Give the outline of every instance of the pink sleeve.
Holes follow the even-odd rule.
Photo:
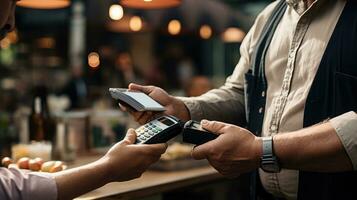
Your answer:
[[[49,200],[57,200],[57,188],[56,183],[53,177],[46,173],[32,172],[25,171],[14,168],[7,169],[7,168],[0,167],[0,200],[15,199],[19,199],[40,200],[44,199]]]

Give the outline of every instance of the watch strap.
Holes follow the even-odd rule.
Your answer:
[[[273,137],[271,136],[267,137],[263,137],[262,139],[263,153],[261,159],[261,168],[266,172],[272,173],[276,173],[280,171],[281,169],[277,158],[274,154],[273,145]]]
[[[267,136],[269,137],[263,137],[262,139],[263,145],[262,143],[263,147],[263,157],[268,156],[272,156],[273,154],[273,147],[272,142],[273,144],[273,140],[272,136]]]

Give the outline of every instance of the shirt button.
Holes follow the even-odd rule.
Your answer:
[[[262,97],[265,97],[265,92],[264,90],[261,94]]]
[[[277,130],[277,126],[276,125],[272,125],[271,128],[272,131],[276,131]]]
[[[262,114],[263,110],[262,106],[260,109],[259,107],[259,113]]]

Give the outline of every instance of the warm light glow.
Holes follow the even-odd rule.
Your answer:
[[[2,49],[6,49],[10,47],[12,43],[13,44],[17,43],[18,39],[17,31],[15,30],[13,31],[8,33],[6,37],[2,40],[0,42],[0,48]]]
[[[202,25],[200,29],[200,34],[201,38],[205,39],[209,39],[212,35],[212,28],[208,25]]]
[[[181,4],[182,0],[120,0],[120,4],[125,7],[128,7],[138,9],[158,9],[169,8],[173,7],[178,6]]]
[[[42,37],[44,38],[39,38],[36,42],[38,47],[41,48],[47,49],[51,49],[56,47],[56,42],[54,38],[50,37]]]
[[[133,16],[130,20],[129,22],[129,26],[131,30],[137,32],[135,31],[140,31],[142,28],[142,22],[141,18],[137,16]]]
[[[181,25],[180,21],[176,20],[171,20],[168,25],[168,32],[173,35],[176,35],[180,33],[181,29]]]
[[[70,4],[70,0],[20,0],[22,1],[17,1],[17,5],[23,7],[37,9],[58,9],[68,7]]]
[[[232,27],[230,27],[225,30],[222,35],[222,39],[223,41],[228,43],[233,42],[242,42],[246,34],[245,33],[245,32],[238,28]]]
[[[95,52],[91,52],[88,56],[88,65],[92,68],[97,68],[100,64],[100,58],[99,54]]]
[[[0,46],[2,49],[6,49],[10,47],[11,43],[11,42],[8,38],[4,38],[4,39],[0,41]]]
[[[110,6],[109,11],[109,17],[113,20],[119,20],[123,18],[124,14],[124,12],[122,6],[121,6],[117,4],[114,4]]]
[[[8,40],[9,39],[12,44],[14,44],[18,42],[18,35],[16,30],[15,30],[11,32],[10,31],[7,35]]]

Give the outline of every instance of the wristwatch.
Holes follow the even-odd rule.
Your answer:
[[[278,161],[277,157],[274,155],[273,144],[273,137],[271,136],[267,137],[263,137],[262,139],[263,143],[262,142],[263,149],[263,153],[261,159],[261,169],[266,172],[271,173],[275,173],[280,172],[281,168]]]

